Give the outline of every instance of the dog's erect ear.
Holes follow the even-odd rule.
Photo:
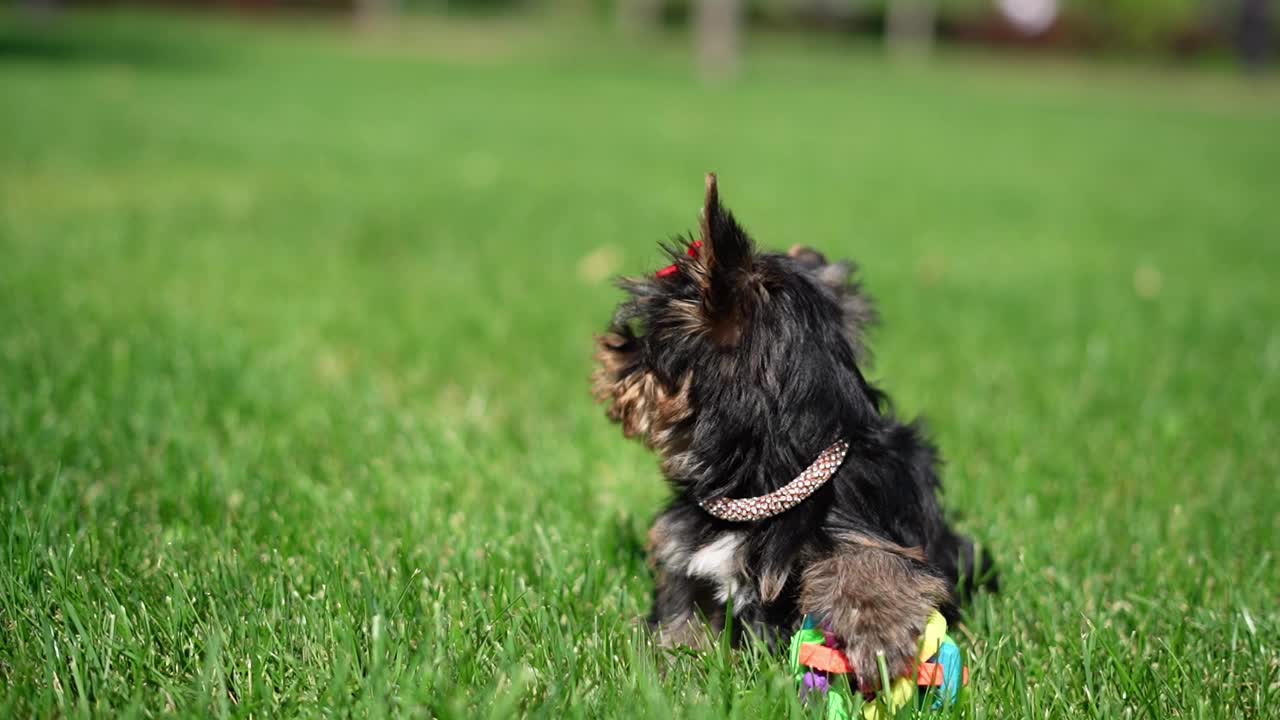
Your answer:
[[[740,272],[750,269],[752,258],[752,246],[750,240],[731,215],[720,203],[716,175],[709,173],[706,177],[706,193],[700,222],[702,249],[705,264],[713,283],[717,275],[727,280]]]
[[[743,320],[749,312],[750,293],[747,282],[754,258],[751,240],[734,219],[720,204],[716,176],[709,173],[706,177],[706,194],[700,222],[701,236],[700,254],[705,273],[702,291],[705,312],[714,336],[723,344],[735,344],[741,333]]]

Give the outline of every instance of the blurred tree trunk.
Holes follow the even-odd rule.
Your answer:
[[[655,30],[660,22],[663,5],[662,0],[618,0],[616,8],[616,18],[619,28],[625,33],[633,35],[643,34]]]
[[[889,0],[886,19],[886,40],[892,54],[916,56],[928,54],[932,49],[934,42],[937,11],[937,0]]]
[[[1242,0],[1236,35],[1237,51],[1248,70],[1260,70],[1265,66],[1270,49],[1273,28],[1269,0]]]
[[[50,17],[62,9],[62,2],[59,0],[24,0],[20,3],[29,16],[40,18]]]
[[[397,16],[399,8],[398,0],[354,0],[354,7],[357,23],[366,26],[376,26],[392,20]]]
[[[558,20],[574,24],[580,24],[584,21],[592,19],[597,10],[594,4],[594,0],[551,0],[543,5],[549,5]],[[519,3],[514,6],[519,8]],[[624,0],[618,0],[619,4]]]
[[[740,63],[742,24],[742,0],[698,0],[696,7],[695,28],[695,38],[700,69],[704,77],[711,79],[725,79],[733,76],[737,71]]]

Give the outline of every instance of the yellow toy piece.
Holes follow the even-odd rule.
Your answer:
[[[917,696],[918,688],[915,676],[903,676],[892,681],[888,694],[884,694],[887,703],[879,698],[862,706],[862,715],[865,720],[890,720],[900,707],[904,707]],[[937,654],[948,629],[947,621],[936,609],[930,616],[921,638],[920,648],[917,658],[920,663],[924,663]]]

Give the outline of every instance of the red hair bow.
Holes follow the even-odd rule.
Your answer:
[[[655,275],[659,278],[665,278],[670,277],[678,273],[679,269],[677,264],[673,264],[657,271]],[[703,244],[702,240],[694,240],[689,247],[687,253],[690,258],[695,258],[699,249]]]

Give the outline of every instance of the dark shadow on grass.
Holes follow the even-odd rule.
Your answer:
[[[207,43],[173,27],[163,28],[145,22],[133,25],[126,22],[84,23],[57,15],[25,16],[19,13],[0,14],[0,63],[24,61],[63,64],[120,64],[141,67],[190,69],[215,63],[219,54]]]
[[[603,545],[606,556],[612,559],[617,564],[641,569],[645,567],[647,552],[645,540],[646,529],[640,520],[628,514],[616,514],[610,520],[609,524],[604,530]]]

